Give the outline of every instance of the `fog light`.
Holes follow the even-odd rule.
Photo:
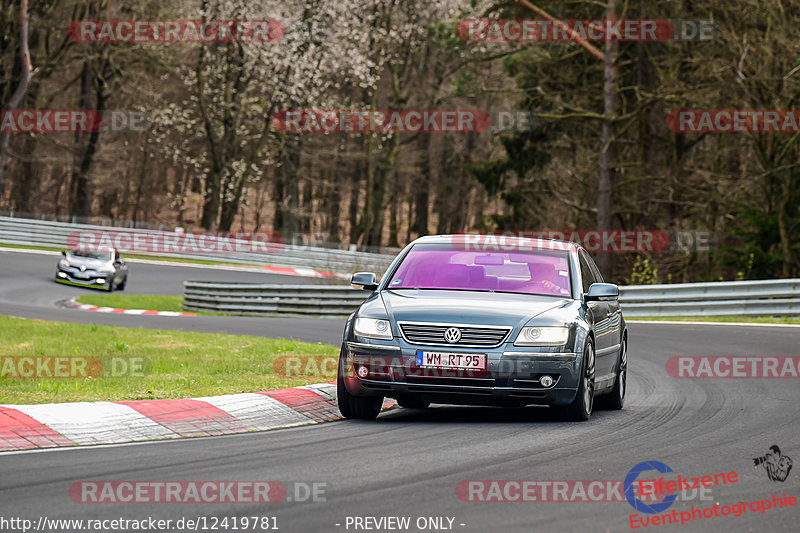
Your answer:
[[[97,278],[96,283],[100,284],[104,284],[106,280],[104,279],[98,279]]]
[[[359,365],[357,372],[358,376],[362,378],[366,378],[368,376],[369,372],[368,367],[363,365]]]
[[[540,384],[544,387],[549,387],[553,385],[554,381],[554,380],[550,375],[545,375],[540,378]]]
[[[63,272],[58,272],[58,276],[61,278],[65,278],[68,276]]]

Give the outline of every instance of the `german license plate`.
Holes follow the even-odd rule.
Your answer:
[[[487,367],[487,356],[484,354],[475,354],[440,352],[434,352],[417,350],[416,354],[417,366],[427,368],[441,368],[472,369],[485,370]]]

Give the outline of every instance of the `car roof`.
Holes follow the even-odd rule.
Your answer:
[[[466,244],[469,237],[478,238],[483,237],[487,238],[487,248],[488,246],[488,237],[494,237],[498,243],[502,243],[497,250],[489,249],[476,251],[503,251],[503,246],[511,246],[518,245],[522,247],[534,249],[539,248],[543,251],[551,250],[568,251],[572,252],[580,249],[580,245],[571,241],[562,240],[521,237],[499,233],[486,232],[480,233],[476,232],[474,233],[448,234],[430,235],[419,237],[410,244],[422,243],[443,244],[457,243]]]

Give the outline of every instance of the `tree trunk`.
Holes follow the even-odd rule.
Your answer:
[[[2,111],[11,111],[16,110],[22,101],[30,84],[32,68],[29,49],[28,36],[29,23],[28,10],[28,0],[20,0],[20,59],[21,67],[20,80],[16,90],[7,105],[3,106]],[[6,131],[0,135],[0,201],[2,201],[3,197],[8,148],[10,141],[10,131]]]
[[[339,143],[339,148],[333,160],[333,164],[329,167],[326,173],[325,185],[323,199],[325,207],[324,213],[325,223],[323,230],[327,235],[328,240],[334,242],[341,242],[340,230],[339,228],[342,191],[337,179],[337,174],[341,168],[341,153],[346,145],[344,141]]]
[[[99,142],[100,130],[94,127],[85,143],[82,142],[86,132],[76,132],[76,146],[84,146],[79,154],[73,174],[72,183],[73,188],[71,214],[76,216],[87,217],[91,216],[92,193],[89,174]],[[104,109],[106,96],[105,91],[105,82],[102,77],[96,73],[92,62],[94,58],[93,45],[89,45],[90,47],[85,56],[81,81],[81,108],[85,110],[93,110],[99,113]]]
[[[388,246],[396,248],[400,246],[398,234],[399,219],[399,206],[402,197],[400,184],[397,178],[397,173],[395,171],[391,181],[391,192],[389,200],[390,206],[389,237]]]
[[[603,97],[604,103],[604,118],[602,123],[599,162],[597,208],[597,230],[601,231],[611,229],[613,177],[612,173],[613,151],[612,140],[614,133],[614,116],[616,112],[617,69],[616,61],[618,43],[609,39],[605,41]],[[605,276],[611,277],[611,254],[600,252],[597,256],[598,266]],[[616,0],[608,0],[606,15],[606,19],[616,19]]]
[[[370,207],[372,224],[367,230],[367,235],[366,246],[381,247],[389,190],[389,183],[394,173],[397,155],[399,151],[399,135],[395,133],[392,137],[391,141],[391,146],[388,151],[382,156],[375,173],[373,185],[372,205]]]
[[[352,176],[350,191],[349,208],[348,207],[350,229],[349,242],[352,244],[357,244],[359,232],[358,210],[360,195],[363,171],[365,164],[363,161],[357,161],[355,170]]]
[[[415,186],[416,193],[414,195],[414,211],[413,222],[411,226],[413,231],[418,237],[428,234],[429,220],[430,184],[431,177],[432,141],[433,136],[429,134],[423,137],[427,142],[422,157],[422,167],[417,179]]]
[[[19,212],[34,212],[36,204],[34,196],[40,189],[40,173],[42,169],[35,155],[38,143],[38,136],[28,135],[24,138],[21,156],[22,160],[20,166],[21,167],[15,179],[11,181],[10,200],[12,209]]]
[[[302,202],[298,207],[300,231],[304,233],[311,233],[313,230],[313,221],[315,210],[313,199],[314,197],[314,182],[311,177],[311,172],[309,168],[303,175],[306,176],[303,182],[302,193]]]
[[[298,213],[299,209],[299,195],[298,172],[300,157],[298,143],[296,135],[287,134],[283,136],[279,155],[281,163],[276,181],[276,196],[275,229],[280,232],[285,240],[290,243],[293,235],[299,231]]]

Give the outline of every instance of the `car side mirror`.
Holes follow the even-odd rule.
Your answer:
[[[66,251],[61,251],[61,253],[62,257],[66,258]]]
[[[378,287],[378,283],[377,278],[375,273],[367,272],[359,272],[352,275],[351,284],[354,288],[360,288],[366,290],[374,290]]]
[[[585,295],[585,301],[616,301],[619,297],[619,288],[617,285],[608,283],[594,283],[589,287],[589,291]]]

